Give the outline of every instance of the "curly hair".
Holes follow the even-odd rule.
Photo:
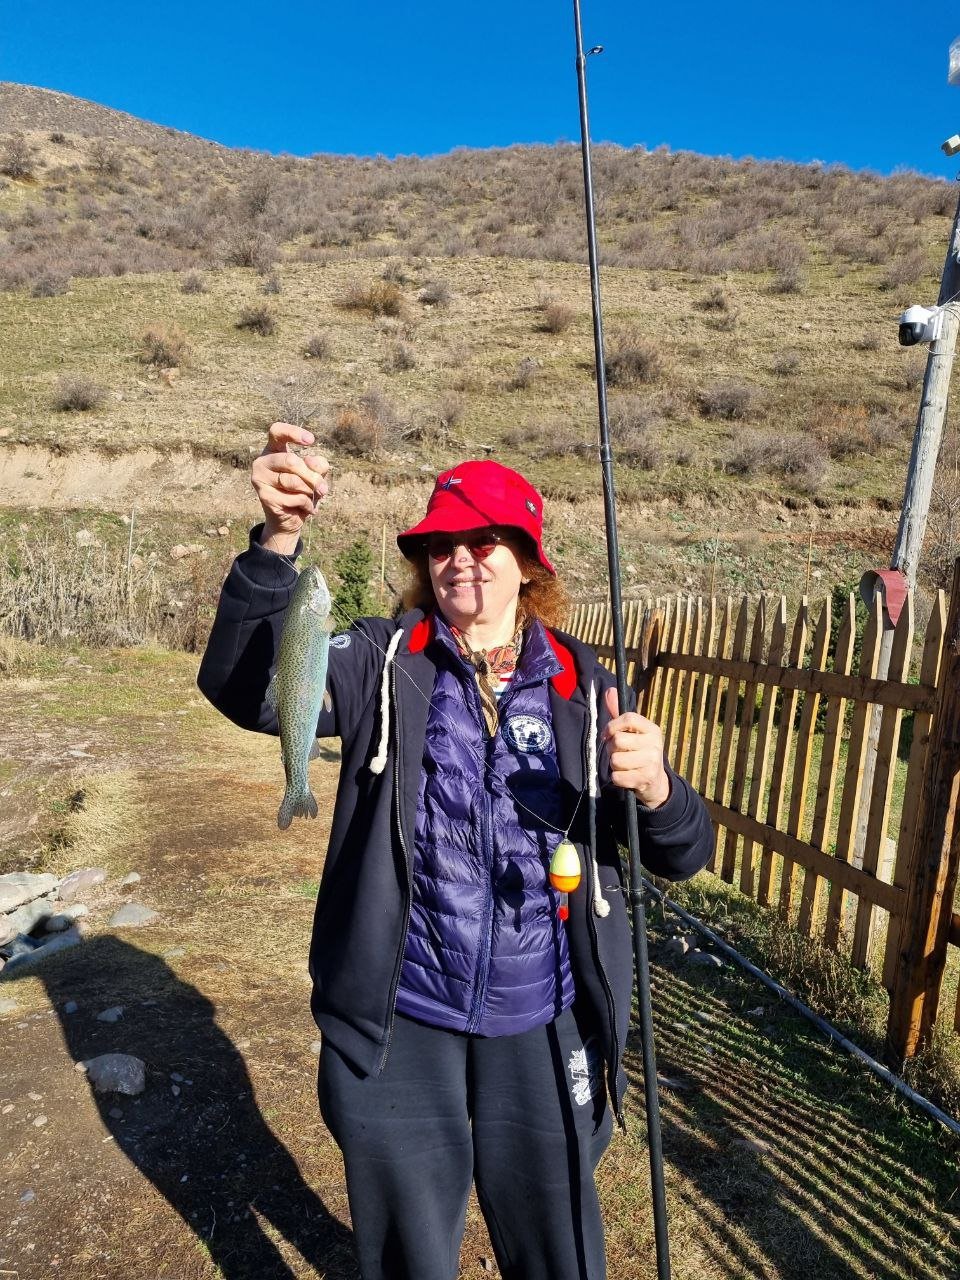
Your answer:
[[[549,628],[561,627],[568,615],[569,597],[562,583],[542,565],[525,538],[521,535],[513,547],[521,572],[530,581],[520,586],[517,613],[518,623],[525,629],[536,619]],[[402,602],[405,609],[421,608],[426,613],[437,606],[430,576],[427,553],[423,549],[408,558],[410,580],[402,595]]]

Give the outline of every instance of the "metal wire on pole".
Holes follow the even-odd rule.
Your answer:
[[[574,16],[586,217],[591,288],[600,433],[599,450],[602,474],[617,687],[620,708],[628,706],[619,549],[614,484],[608,420],[601,296],[598,266],[586,84],[586,57],[584,53],[579,0],[574,0]],[[636,800],[632,792],[626,792],[626,802],[634,955],[640,1024],[658,1280],[671,1280],[668,1228],[650,986],[645,913]],[[602,52],[597,45],[589,53]]]

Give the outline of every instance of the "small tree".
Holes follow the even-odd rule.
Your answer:
[[[23,133],[18,132],[8,136],[0,156],[0,172],[14,179],[21,179],[31,177],[33,170],[33,150]]]
[[[361,539],[354,542],[341,553],[334,562],[334,570],[339,579],[339,585],[333,600],[333,613],[338,628],[346,627],[357,618],[371,615],[376,611],[370,587],[370,579],[373,573],[374,563],[373,555],[367,542]]]

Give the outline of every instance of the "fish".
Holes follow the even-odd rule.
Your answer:
[[[266,694],[278,717],[282,757],[286,780],[286,790],[277,816],[278,828],[286,831],[294,817],[317,817],[318,806],[309,786],[308,763],[319,754],[316,733],[321,707],[330,703],[326,688],[330,635],[331,596],[322,573],[316,565],[302,569],[293,591],[281,631],[276,668]]]

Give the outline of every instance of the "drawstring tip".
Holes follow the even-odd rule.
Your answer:
[[[559,920],[566,921],[569,917],[568,896],[565,892],[561,894],[561,901],[557,909],[557,915]]]

